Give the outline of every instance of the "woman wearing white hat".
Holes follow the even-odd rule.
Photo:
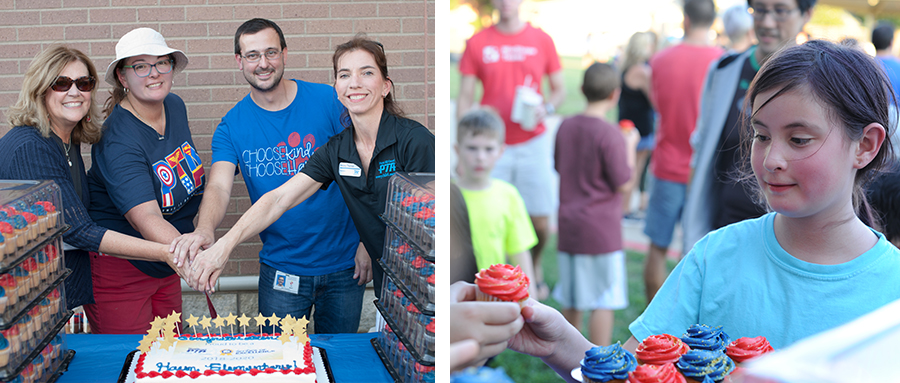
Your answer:
[[[190,133],[185,105],[181,98],[170,92],[174,75],[186,67],[188,60],[183,52],[169,47],[162,35],[150,28],[139,28],[126,33],[116,45],[116,58],[108,67],[105,80],[114,87],[103,112],[107,115],[102,139],[92,149],[93,166],[88,173],[88,182],[91,193],[90,215],[99,225],[156,242],[169,243],[182,233],[194,231],[193,219],[198,210],[205,181],[204,170]],[[173,311],[180,313],[182,304],[179,278],[167,263],[119,259],[100,253],[91,253],[91,263],[96,304],[85,306],[94,333],[146,333],[153,317],[169,315]]]

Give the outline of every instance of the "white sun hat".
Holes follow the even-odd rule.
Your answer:
[[[174,73],[178,73],[186,67],[188,63],[188,58],[182,51],[168,47],[163,36],[158,32],[150,28],[138,28],[129,32],[122,36],[116,45],[116,59],[109,64],[105,77],[105,81],[111,85],[116,86],[115,69],[119,61],[130,57],[143,55],[160,56],[164,56],[170,54],[174,54],[175,58],[175,66],[173,69]]]

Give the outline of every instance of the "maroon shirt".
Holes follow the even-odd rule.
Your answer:
[[[627,164],[626,143],[618,127],[604,120],[592,117],[578,115],[566,119],[560,126],[557,133],[555,152],[555,167],[560,176],[560,190],[558,250],[574,254],[602,254],[622,249],[622,196],[615,190],[631,178],[631,170]]]

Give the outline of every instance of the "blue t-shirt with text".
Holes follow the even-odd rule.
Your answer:
[[[212,162],[225,161],[236,164],[246,184],[252,202],[256,202],[263,194],[280,186],[301,170],[314,151],[343,129],[339,120],[344,109],[331,86],[294,80],[297,85],[297,94],[290,106],[278,111],[268,111],[259,107],[248,94],[228,112],[216,129],[212,142]],[[287,212],[260,234],[264,246],[259,255],[261,261],[276,269],[295,275],[311,276],[328,274],[354,267],[354,256],[360,240],[339,190],[333,189],[318,191],[305,201]]]

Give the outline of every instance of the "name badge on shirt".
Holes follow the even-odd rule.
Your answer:
[[[341,176],[356,177],[360,177],[361,173],[361,169],[356,164],[345,162],[339,163],[339,175]]]
[[[273,285],[273,289],[276,290],[294,294],[298,294],[299,284],[299,277],[297,276],[281,272],[276,270],[275,278]]]

